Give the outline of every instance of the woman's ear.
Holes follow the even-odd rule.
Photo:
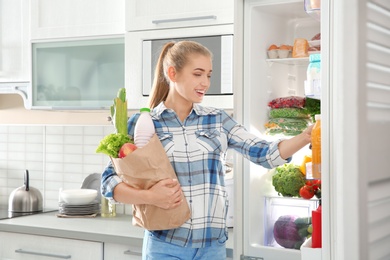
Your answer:
[[[173,66],[169,66],[167,72],[168,77],[171,82],[175,82],[176,80],[176,70]]]

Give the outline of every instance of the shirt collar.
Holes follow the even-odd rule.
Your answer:
[[[210,107],[205,107],[195,103],[194,105],[193,103],[193,108],[190,114],[194,113],[199,116],[214,115],[221,114],[221,110],[216,108]],[[162,118],[161,117],[161,114],[165,111],[171,111],[171,109],[170,109],[165,106],[163,100],[159,105],[154,108],[152,112],[152,116],[158,119]]]

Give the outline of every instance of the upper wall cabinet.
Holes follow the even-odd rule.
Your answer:
[[[125,0],[85,0],[81,1],[77,0],[31,0],[31,40],[51,39],[55,38],[74,37],[83,37],[122,34],[123,35],[125,31]]]
[[[21,0],[0,0],[0,82],[22,82],[29,81],[30,75],[30,61],[29,40],[29,1]],[[1,85],[0,87],[0,93],[1,91]]]
[[[192,0],[175,0],[165,1],[145,0],[141,1],[135,0],[126,0],[126,31],[149,30],[200,26],[228,24],[232,24],[234,20],[234,0],[215,0],[211,1],[207,0],[200,0],[196,1]]]

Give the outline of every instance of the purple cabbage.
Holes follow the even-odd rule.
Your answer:
[[[274,237],[277,243],[281,246],[285,248],[294,249],[299,249],[305,240],[305,237],[301,237],[299,233],[300,228],[295,221],[298,217],[291,215],[283,215],[285,216],[280,216],[277,220],[274,225],[273,231]]]

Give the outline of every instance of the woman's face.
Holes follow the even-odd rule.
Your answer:
[[[189,57],[189,61],[183,68],[181,72],[175,72],[174,91],[187,101],[193,103],[200,103],[210,86],[210,79],[212,72],[212,62],[210,57],[201,55],[192,55]]]

